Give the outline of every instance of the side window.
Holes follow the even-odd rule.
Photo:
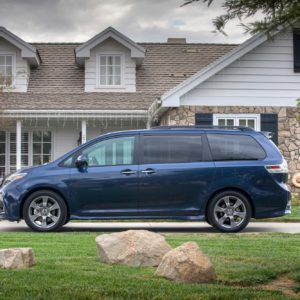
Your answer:
[[[134,156],[134,145],[135,137],[123,137],[119,138],[114,138],[98,142],[82,150],[82,154],[86,156],[88,161],[89,166],[101,166],[122,165],[133,164]]]
[[[211,134],[207,134],[208,139],[212,154],[213,161],[245,160],[260,160],[265,158],[266,154],[262,147],[250,136],[245,135]]]
[[[203,154],[203,150],[202,137],[199,135],[164,135],[150,136],[143,136],[143,163],[145,164],[158,163],[176,163],[197,162],[202,161]]]

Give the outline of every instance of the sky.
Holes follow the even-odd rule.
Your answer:
[[[168,37],[186,37],[188,42],[219,43],[241,43],[249,37],[243,33],[243,29],[235,22],[230,23],[226,28],[227,36],[213,33],[212,19],[223,12],[221,6],[222,0],[215,0],[209,8],[201,2],[194,3],[180,8],[184,0],[67,0],[0,0],[0,24],[27,42],[84,42],[109,26],[113,27],[137,42],[166,42]]]

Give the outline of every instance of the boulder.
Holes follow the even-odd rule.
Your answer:
[[[0,249],[0,268],[7,269],[12,269],[27,268],[31,267],[36,264],[35,263],[35,257],[32,248],[18,248],[14,249]]]
[[[127,230],[129,231],[101,235],[96,238],[96,242],[97,252],[101,262],[109,264],[120,264],[132,266],[158,266],[165,254],[172,249],[169,244],[165,241],[164,237],[159,234],[144,230]]]
[[[208,283],[214,281],[216,278],[216,276],[214,268],[208,257],[204,255],[198,246],[195,242],[188,242],[168,252],[163,258],[156,271],[156,275],[157,275],[173,280],[177,282],[194,283]]]

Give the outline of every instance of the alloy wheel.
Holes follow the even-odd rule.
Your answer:
[[[213,211],[214,217],[219,226],[230,229],[237,227],[242,224],[246,217],[246,207],[243,201],[239,198],[235,196],[229,196],[228,195],[219,199],[216,203]]]
[[[29,218],[34,225],[40,228],[47,229],[52,227],[57,224],[60,218],[61,213],[61,209],[57,201],[53,198],[49,196],[40,196],[35,198],[31,201],[31,202],[28,209],[28,214]]]

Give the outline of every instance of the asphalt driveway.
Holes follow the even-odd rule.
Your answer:
[[[120,231],[130,229],[146,229],[161,232],[177,232],[182,233],[186,232],[203,233],[213,233],[218,232],[205,222],[71,222],[63,227],[62,232],[69,232],[78,231],[82,232],[86,231],[105,232]],[[242,233],[262,233],[271,232],[294,233],[300,233],[300,223],[281,223],[259,222],[254,222],[249,224],[247,228]],[[6,221],[0,221],[0,232],[29,232],[30,230],[23,221],[19,223],[13,222],[13,223]]]

